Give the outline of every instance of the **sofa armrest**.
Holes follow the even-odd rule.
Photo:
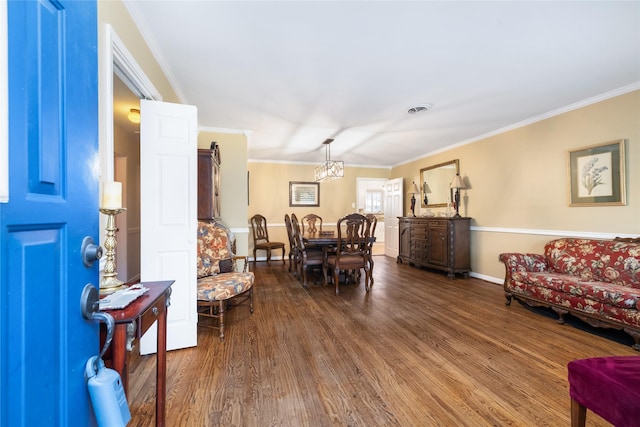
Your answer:
[[[506,271],[506,280],[510,279],[512,275],[518,272],[542,272],[548,270],[548,265],[545,257],[539,254],[525,253],[501,253],[499,256],[499,261],[505,265]]]

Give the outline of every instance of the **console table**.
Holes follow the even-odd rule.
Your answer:
[[[470,218],[464,217],[456,218],[434,217],[399,217],[399,249],[398,262],[408,262],[409,264],[446,271],[449,278],[454,278],[456,273],[461,273],[468,277],[470,270]]]
[[[157,320],[157,355],[156,378],[156,426],[165,426],[166,376],[166,315],[173,281],[142,282],[141,284],[150,289],[123,309],[107,311],[115,320],[115,328],[110,349],[112,367],[120,374],[125,392],[127,394],[129,362],[130,353],[133,339],[140,339],[153,323]]]

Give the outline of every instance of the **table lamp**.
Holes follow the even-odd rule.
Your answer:
[[[407,194],[411,194],[411,208],[412,216],[415,217],[415,208],[416,200],[415,195],[417,194],[421,194],[421,193],[417,186],[415,182],[414,181],[410,190]]]
[[[461,216],[459,213],[460,196],[459,189],[465,189],[466,187],[461,177],[457,173],[451,182],[450,187],[455,190],[455,201],[454,199],[456,214],[455,212],[454,218],[460,218]]]

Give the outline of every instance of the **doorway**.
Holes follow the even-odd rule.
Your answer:
[[[171,306],[167,319],[167,350],[195,346],[197,342],[197,317],[195,309],[196,295],[196,247],[193,235],[197,227],[196,197],[197,167],[197,109],[192,106],[162,102],[162,97],[109,25],[105,25],[106,52],[101,70],[102,101],[100,122],[101,180],[105,182],[116,180],[114,156],[127,152],[127,187],[128,191],[127,218],[128,229],[127,274],[132,276],[130,259],[133,253],[139,257],[139,278],[144,281],[171,279],[175,281],[172,287]],[[121,83],[133,93],[140,105],[140,133],[136,135],[136,144],[126,144],[117,150],[114,134],[120,130],[114,125],[116,113],[128,116],[128,107],[123,111],[117,110],[114,101],[116,85]],[[155,329],[153,325],[140,340],[139,350],[142,355],[155,352]],[[138,240],[131,237],[132,228],[139,231],[139,248],[131,245]],[[139,218],[139,227],[132,227],[132,218]],[[139,202],[139,209],[134,213],[132,208],[135,201]]]
[[[385,199],[384,195],[386,178],[364,178],[356,177],[357,189],[356,193],[357,203],[357,212],[363,214],[374,214],[377,218],[377,223],[375,231],[376,242],[374,243],[373,250],[373,255],[385,255]]]
[[[140,125],[128,118],[130,109],[140,109],[140,100],[124,83],[115,73],[113,79],[113,122],[114,151],[113,155],[114,169],[114,180],[122,183],[122,201],[127,210],[116,216],[116,266],[118,278],[125,282],[140,281],[140,230],[141,226],[140,207]]]

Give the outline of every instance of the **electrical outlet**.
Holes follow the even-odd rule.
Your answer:
[[[352,208],[355,208],[356,207],[356,203],[354,201],[352,204]]]

